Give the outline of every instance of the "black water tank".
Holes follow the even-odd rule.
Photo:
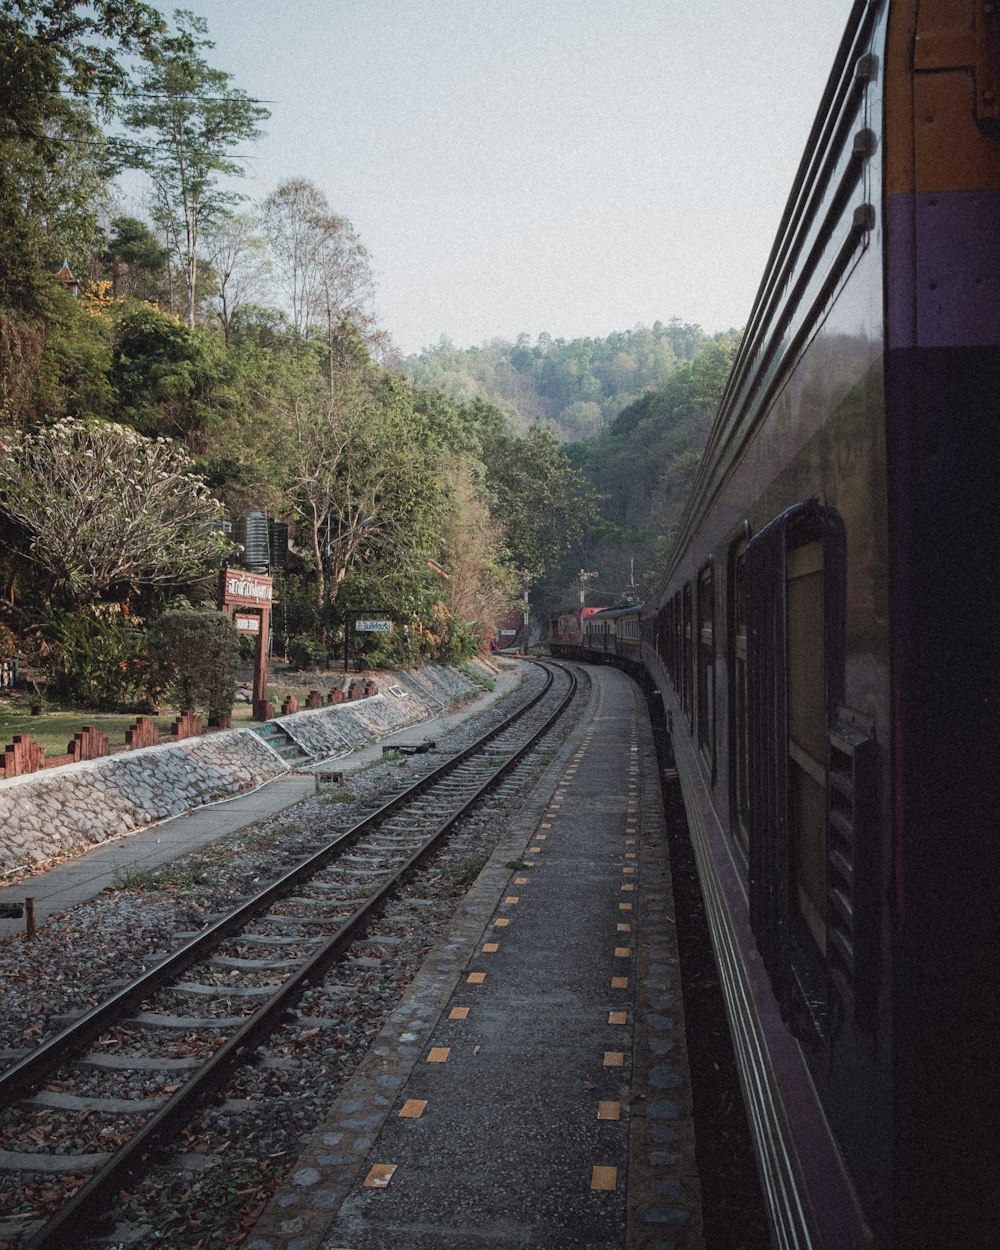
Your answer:
[[[233,531],[233,536],[236,542],[243,546],[245,555],[244,560],[247,569],[253,572],[267,574],[270,569],[270,554],[267,513],[252,511],[243,514],[236,519]]]

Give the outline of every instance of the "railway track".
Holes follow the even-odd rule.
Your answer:
[[[0,1152],[0,1170],[39,1172],[50,1178],[46,1202],[53,1214],[42,1223],[26,1211],[24,1232],[9,1244],[33,1250],[79,1245],[111,1228],[117,1203],[133,1194],[143,1175],[179,1143],[187,1150],[200,1134],[191,1128],[199,1115],[225,1098],[230,1109],[265,1095],[270,1077],[254,1070],[258,1055],[280,1039],[314,1037],[334,1051],[347,1033],[356,1033],[367,1009],[365,989],[376,979],[372,968],[395,964],[392,909],[418,913],[429,901],[421,884],[449,843],[449,832],[528,758],[572,701],[576,680],[567,669],[549,665],[541,692],[469,747],[427,767],[426,773],[346,831],[341,831],[253,897],[212,922],[150,968],[14,1063],[0,1078],[0,1104],[5,1108],[6,1140],[36,1144],[36,1150]],[[135,1099],[115,1094],[116,1077],[138,1071],[151,1073],[152,1096]],[[419,943],[402,957],[395,976],[407,977],[403,965],[427,949]]]

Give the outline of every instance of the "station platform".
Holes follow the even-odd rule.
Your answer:
[[[669,870],[654,745],[638,687],[613,668],[592,668],[589,707],[466,899],[447,940],[435,950],[246,1242],[247,1250],[621,1250],[697,1250],[701,1245],[701,1209]]]

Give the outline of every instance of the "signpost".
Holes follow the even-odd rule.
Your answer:
[[[238,569],[224,568],[220,574],[219,609],[233,619],[238,631],[256,636],[256,643],[253,688],[253,720],[266,720],[266,690],[268,639],[270,624],[270,611],[273,600],[273,586],[271,577]]]
[[[349,672],[349,657],[351,630],[351,618],[354,618],[354,632],[373,633],[392,633],[392,621],[388,614],[392,610],[381,607],[367,607],[358,609],[347,609],[345,613],[344,648],[344,673]]]

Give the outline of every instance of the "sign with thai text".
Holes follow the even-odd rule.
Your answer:
[[[222,599],[225,606],[241,605],[257,607],[268,607],[273,601],[273,587],[272,580],[269,576],[257,574],[246,571],[226,568],[222,573]]]
[[[392,622],[388,620],[358,620],[355,625],[356,632],[392,633]]]
[[[260,632],[261,624],[261,617],[258,615],[251,615],[238,612],[234,614],[234,622],[238,631],[242,633],[257,634]]]

